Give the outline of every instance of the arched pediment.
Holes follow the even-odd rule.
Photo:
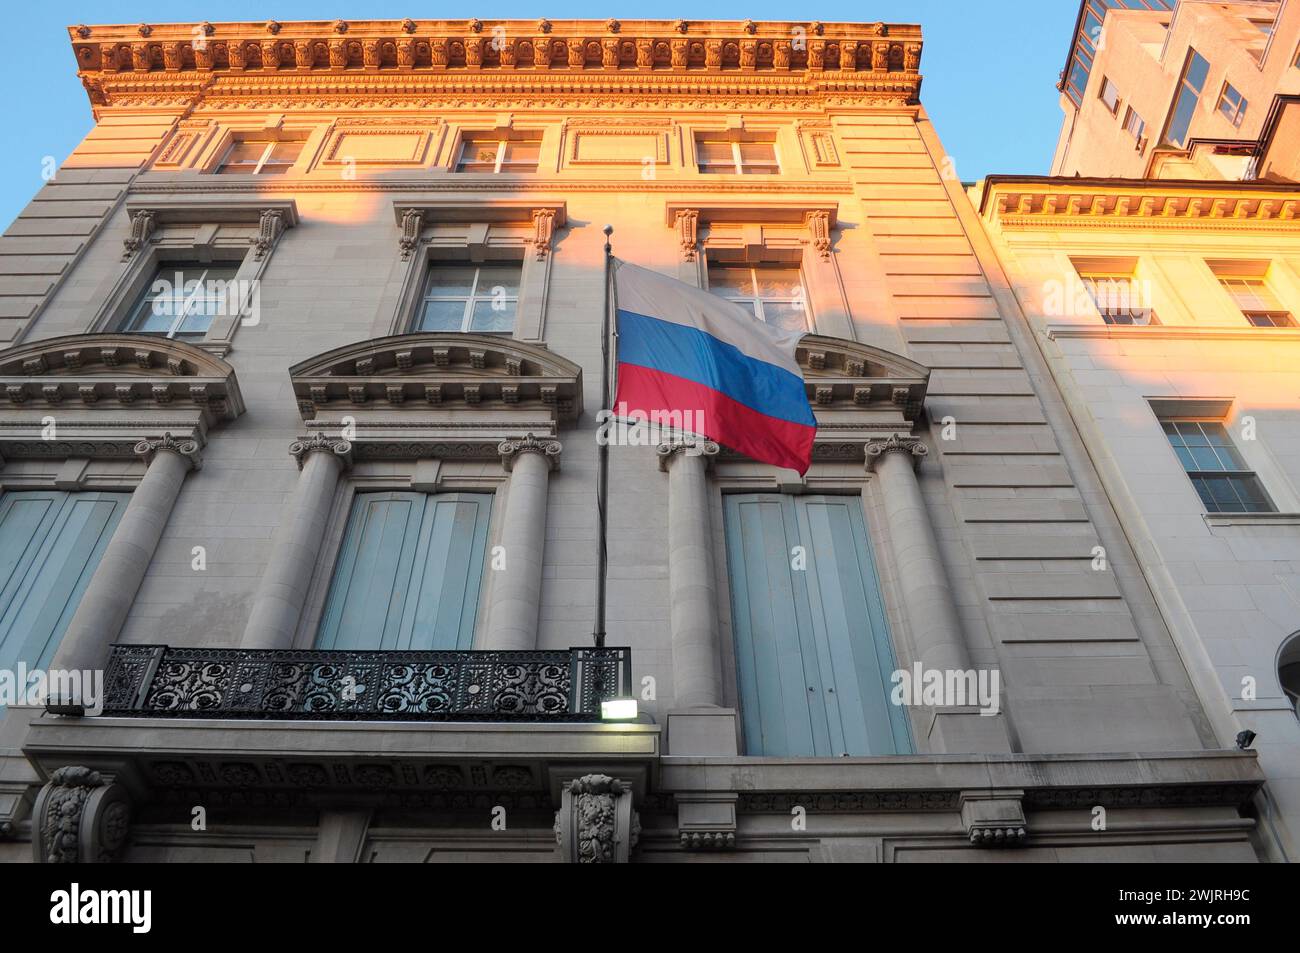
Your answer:
[[[200,407],[208,423],[239,417],[244,408],[233,366],[193,344],[141,334],[94,333],[55,337],[31,342],[0,352],[0,381],[7,403],[31,408],[76,405],[102,410],[187,405]]]
[[[309,420],[322,411],[366,406],[434,405],[447,409],[470,407],[482,412],[496,407],[515,409],[541,405],[553,408],[559,420],[575,420],[582,411],[581,367],[541,346],[501,336],[437,332],[419,332],[362,341],[327,351],[292,366],[289,372],[302,417]]]
[[[902,408],[907,419],[914,420],[923,406],[931,369],[904,356],[873,346],[838,338],[811,334],[802,337],[795,354],[803,372],[810,402],[819,407],[861,407],[882,403],[894,404]]]

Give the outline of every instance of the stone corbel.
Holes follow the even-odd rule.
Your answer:
[[[531,239],[537,260],[544,260],[551,250],[554,229],[555,209],[535,209],[532,218],[534,233]]]
[[[123,240],[124,250],[121,261],[129,261],[149,241],[155,229],[157,222],[157,215],[154,210],[146,209],[133,211],[130,218],[130,234]]]
[[[805,224],[810,233],[812,244],[822,261],[831,261],[831,235],[829,213],[824,210],[809,211],[805,217]]]
[[[86,767],[70,766],[56,769],[37,796],[33,812],[32,839],[34,860],[38,863],[105,863],[113,861],[128,837],[130,826],[130,800],[123,786]]]
[[[698,252],[698,232],[699,210],[678,210],[675,219],[675,225],[683,261],[692,262],[696,260]]]
[[[401,222],[401,236],[399,240],[399,246],[401,250],[401,257],[403,261],[409,260],[412,254],[418,245],[423,226],[424,211],[414,208],[403,210]]]
[[[1027,838],[1026,820],[1023,808],[1023,790],[1005,790],[1001,791],[962,791],[960,798],[962,822],[972,846],[982,848],[1006,848],[1023,846]]]
[[[254,249],[254,259],[259,261],[263,259],[281,235],[285,227],[284,212],[279,209],[265,209],[260,212],[258,232],[256,236],[250,237],[249,241]]]
[[[571,863],[627,863],[640,835],[639,818],[632,805],[633,796],[631,785],[606,775],[590,774],[563,785],[561,807],[557,813],[554,828],[563,861]]]
[[[530,432],[524,438],[502,441],[498,447],[502,465],[506,472],[511,472],[518,457],[525,453],[537,453],[546,462],[550,470],[555,471],[559,470],[562,445],[558,440],[538,438]]]
[[[908,453],[911,457],[914,468],[919,468],[921,462],[928,454],[928,448],[916,437],[894,434],[886,439],[869,441],[865,446],[866,464],[868,471],[873,472],[886,455],[893,452]]]
[[[678,812],[678,828],[681,846],[686,849],[707,850],[722,850],[734,848],[736,844],[738,792],[681,792],[674,797]]]

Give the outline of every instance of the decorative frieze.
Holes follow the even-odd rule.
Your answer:
[[[1300,198],[1290,193],[1241,188],[1239,183],[1217,183],[1204,189],[1170,189],[1155,181],[1138,189],[1117,185],[1082,186],[1068,179],[1050,180],[1035,179],[1031,182],[990,183],[981,208],[1003,228],[1034,228],[1046,226],[1097,227],[1252,229],[1294,228],[1300,221]]]

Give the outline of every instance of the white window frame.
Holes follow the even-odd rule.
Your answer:
[[[427,330],[421,327],[426,301],[464,301],[461,326],[458,330],[445,333],[474,333],[513,336],[519,317],[519,304],[523,283],[523,262],[512,259],[469,262],[450,260],[432,259],[427,262],[410,329],[415,332]],[[491,331],[474,331],[471,326],[473,320],[475,304],[481,301],[493,301],[495,295],[479,293],[479,283],[482,267],[503,264],[519,266],[519,278],[516,294],[504,296],[503,300],[515,303],[515,313],[511,328],[507,330]],[[429,294],[429,282],[435,268],[448,267],[474,267],[473,285],[469,296]]]
[[[1118,116],[1122,102],[1122,97],[1118,86],[1107,76],[1103,76],[1098,95],[1098,99],[1105,105],[1112,116]],[[1114,90],[1114,106],[1107,102],[1106,94],[1108,90]]]
[[[465,151],[470,142],[476,140],[482,141],[488,139],[491,133],[481,134],[470,132],[462,134],[459,148],[453,170],[456,174],[501,174],[506,157],[507,145],[512,142],[536,142],[540,150],[543,138],[539,132],[534,139],[531,135],[515,139],[508,136],[497,135],[497,151],[494,167],[491,173],[481,173],[467,172],[461,169],[465,159]],[[525,171],[511,169],[511,174],[529,174],[538,172],[540,168],[540,154],[538,160],[533,169]]]
[[[742,175],[757,174],[745,171],[745,166],[741,152],[741,145],[745,143],[762,144],[771,146],[773,159],[770,166],[776,170],[776,174],[780,174],[782,170],[780,158],[775,137],[770,140],[764,139],[757,139],[747,140],[733,139],[729,141],[732,152],[732,174]],[[704,172],[703,166],[715,164],[703,162],[699,156],[699,147],[701,143],[722,143],[729,142],[726,138],[707,133],[697,133],[695,140],[697,154],[696,159],[697,170],[702,174],[729,174],[727,173]],[[762,167],[769,167],[765,162]]]
[[[269,138],[263,151],[252,171],[238,174],[260,175],[267,162],[272,158],[276,146],[290,142],[297,142],[305,149],[305,141],[291,138]],[[218,174],[226,167],[228,159],[237,146],[258,141],[261,137],[257,135],[237,132],[233,135],[220,160],[214,168],[214,172]],[[288,165],[291,169],[303,152],[300,148],[299,155]]]
[[[180,330],[191,313],[191,307],[197,300],[208,300],[207,295],[203,294],[209,270],[214,266],[224,266],[238,273],[241,262],[237,261],[214,262],[207,263],[198,262],[170,264],[163,261],[157,264],[149,281],[131,304],[130,309],[123,319],[116,333],[160,336],[172,340],[181,340],[197,343],[207,338],[216,316],[212,316],[201,334],[192,332],[183,337],[179,336]],[[165,332],[136,330],[126,326],[134,321],[138,315],[140,307],[151,298],[152,285],[162,278],[165,269],[173,269],[173,274],[190,264],[198,265],[202,270],[193,292],[186,297],[180,314],[173,319],[173,323]],[[238,282],[238,277],[231,277],[229,281]],[[236,306],[243,305],[241,300]]]

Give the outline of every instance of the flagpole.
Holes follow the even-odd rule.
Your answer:
[[[593,630],[593,640],[596,647],[603,647],[606,639],[606,620],[608,497],[608,439],[598,441],[597,508],[598,512],[597,583],[595,618]],[[603,227],[604,240],[604,302],[601,351],[601,410],[611,410],[610,375],[612,253],[611,236],[614,228],[608,224]]]

